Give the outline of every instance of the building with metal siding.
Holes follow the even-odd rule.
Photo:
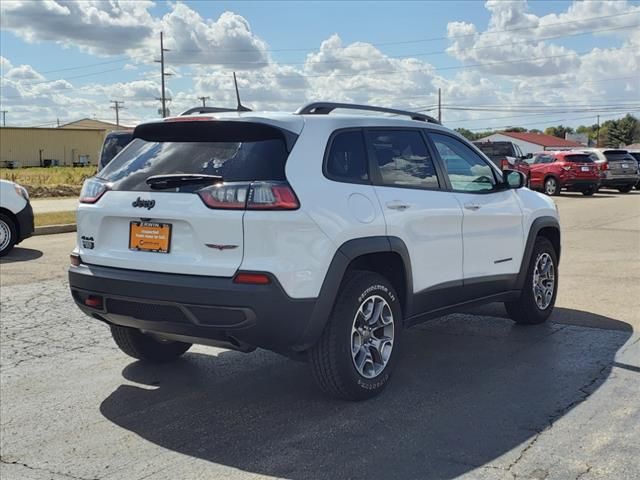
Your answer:
[[[67,128],[35,128],[13,127],[0,127],[0,166],[5,167],[11,162],[16,162],[14,166],[28,167],[43,166],[45,160],[51,160],[53,164],[70,166],[82,160],[83,156],[92,165],[96,165],[107,129]]]
[[[67,123],[59,126],[59,128],[72,129],[100,129],[108,131],[117,130],[126,130],[132,128],[121,125],[117,125],[113,123],[95,119],[88,118],[84,118],[79,120]]]

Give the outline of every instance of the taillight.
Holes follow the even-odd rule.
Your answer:
[[[570,171],[572,168],[572,166],[570,165],[568,166],[562,166],[562,169],[566,171]]]
[[[502,159],[501,162],[501,170],[506,170],[510,168],[511,166],[508,160],[506,159]]]
[[[91,204],[95,203],[103,196],[106,191],[110,189],[110,184],[106,183],[103,181],[99,180],[95,178],[90,178],[85,181],[82,187],[79,200],[82,203]]]
[[[299,203],[295,194],[289,185],[285,182],[276,182],[263,181],[248,183],[230,183],[215,185],[202,189],[197,192],[201,199],[209,208],[218,209],[274,210],[294,210],[299,208]]]
[[[607,170],[608,170],[608,163],[606,162],[602,162],[604,163],[600,164],[600,170],[604,171]]]

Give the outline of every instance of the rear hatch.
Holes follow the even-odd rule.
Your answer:
[[[620,176],[634,176],[637,172],[637,163],[633,157],[625,150],[604,150],[604,154],[607,160],[607,176],[613,177]]]
[[[133,141],[95,177],[85,183],[78,212],[78,233],[79,253],[84,263],[148,271],[229,277],[235,273],[243,258],[243,217],[246,209],[297,209],[297,201],[285,178],[285,163],[296,135],[286,130],[258,122],[218,121],[204,116],[201,121],[184,118],[178,120],[145,124],[136,128]]]
[[[575,177],[579,178],[590,179],[588,178],[598,179],[599,175],[599,171],[596,164],[590,156],[589,154],[570,154],[564,156],[564,160],[568,165],[571,172]]]

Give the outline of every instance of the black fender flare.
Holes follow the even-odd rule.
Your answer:
[[[305,350],[312,346],[320,336],[333,309],[342,281],[350,263],[361,256],[374,253],[393,252],[399,254],[405,267],[406,297],[403,307],[406,318],[410,314],[413,294],[413,281],[410,256],[406,245],[400,238],[391,236],[374,236],[349,240],[339,247],[333,257],[326,274],[315,305],[302,339],[296,350]]]
[[[555,217],[547,216],[543,216],[537,218],[533,221],[529,230],[525,247],[517,280],[517,287],[520,291],[524,285],[529,264],[533,251],[535,241],[540,231],[544,228],[551,228],[556,229],[560,240],[561,238],[561,234],[559,222]],[[558,249],[556,253],[558,262],[559,264],[561,251],[559,243]]]

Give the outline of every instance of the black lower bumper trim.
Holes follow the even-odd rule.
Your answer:
[[[154,333],[177,335],[286,352],[304,343],[303,336],[316,303],[316,299],[294,299],[288,296],[274,276],[269,285],[235,285],[230,278],[210,277],[138,271],[82,264],[78,267],[69,267],[69,281],[72,294],[78,306],[87,314],[109,323],[136,328]]]
[[[16,216],[18,224],[18,242],[21,242],[23,240],[32,236],[34,231],[34,217],[33,210],[31,205],[28,201],[24,209],[17,213]]]

